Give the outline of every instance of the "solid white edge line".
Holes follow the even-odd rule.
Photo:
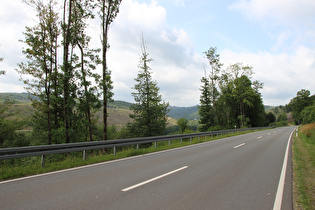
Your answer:
[[[256,138],[259,139],[263,138],[263,136],[259,136],[259,137]]]
[[[280,177],[278,186],[275,200],[273,210],[281,210],[282,201],[283,195],[285,178],[287,166],[289,150],[289,148],[291,140],[293,134],[296,129],[296,127],[292,132],[288,140],[288,141],[284,158],[282,169]]]
[[[178,169],[172,171],[156,177],[140,183],[123,189],[120,191],[126,192],[128,191],[136,188],[149,183],[162,178],[177,172],[182,170],[188,168],[188,166],[183,166],[185,167],[182,167]]]
[[[241,143],[243,144],[240,144],[236,146],[234,146],[234,150],[235,149],[244,145],[245,145],[245,143]]]

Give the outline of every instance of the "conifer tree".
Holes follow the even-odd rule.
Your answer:
[[[128,124],[128,128],[130,132],[134,137],[155,136],[159,135],[163,135],[167,124],[167,116],[169,103],[162,102],[162,97],[159,93],[159,88],[156,81],[153,81],[151,69],[149,65],[152,60],[149,56],[146,47],[145,43],[142,37],[142,43],[141,47],[142,53],[140,59],[138,77],[135,79],[136,83],[133,89],[136,90],[132,94],[136,103],[131,106],[131,110],[134,112],[130,116],[134,121]]]
[[[201,80],[202,83],[200,91],[201,91],[200,102],[199,110],[200,120],[199,119],[200,126],[199,130],[202,131],[207,131],[214,123],[213,108],[211,104],[212,104],[211,97],[211,87],[210,82],[207,76],[205,75]]]

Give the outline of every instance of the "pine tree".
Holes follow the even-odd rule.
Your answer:
[[[200,102],[199,110],[200,120],[199,119],[200,126],[199,130],[201,131],[205,131],[209,130],[210,127],[214,125],[214,119],[212,103],[211,98],[211,87],[210,82],[207,76],[205,75],[201,80],[202,83],[200,91],[201,91]]]
[[[152,80],[151,71],[149,64],[152,60],[147,52],[146,46],[142,38],[142,43],[141,47],[142,53],[140,59],[138,77],[134,80],[138,83],[136,83],[134,89],[137,92],[133,92],[132,94],[136,103],[131,106],[131,110],[134,112],[129,116],[135,121],[127,125],[130,132],[134,137],[155,136],[159,135],[163,135],[167,124],[167,116],[169,103],[162,102],[161,94],[160,96],[159,91],[159,87],[157,86],[157,82]]]

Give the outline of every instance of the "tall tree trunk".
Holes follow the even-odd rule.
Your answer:
[[[54,69],[54,76],[53,80],[54,86],[54,92],[55,100],[53,105],[54,107],[53,113],[54,115],[54,128],[57,128],[58,126],[58,104],[56,100],[57,100],[58,96],[58,91],[59,93],[58,86],[58,73],[57,56],[57,49],[55,52]],[[55,46],[58,46],[57,39],[57,37],[55,41]]]
[[[86,74],[84,70],[84,52],[82,47],[78,42],[78,46],[81,52],[81,70],[85,93],[84,93],[86,104],[86,111],[88,123],[89,136],[89,140],[92,141],[93,141],[92,130],[91,113],[90,106],[90,100],[88,94],[88,90],[86,82]]]
[[[102,26],[102,39],[103,37],[102,44],[102,61],[103,67],[102,65],[103,81],[102,87],[103,89],[103,140],[107,140],[107,91],[108,93],[106,81],[107,73],[107,51],[108,39],[107,41],[108,33],[108,13],[109,15],[108,11],[105,19],[105,15],[106,13],[105,8],[106,10],[105,0],[103,1],[102,14],[103,12]],[[107,6],[108,10],[109,10],[110,6]]]
[[[69,0],[68,19],[67,26],[65,21],[66,9],[66,4],[67,0],[65,0],[64,3],[64,16],[63,23],[64,43],[64,52],[63,59],[64,77],[63,81],[64,89],[64,114],[65,138],[65,142],[68,143],[70,142],[69,130],[70,128],[70,121],[69,117],[70,113],[68,102],[70,96],[69,91],[70,70],[69,60],[69,56],[70,36],[71,14],[72,10],[72,0]]]

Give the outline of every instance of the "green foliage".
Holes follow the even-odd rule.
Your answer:
[[[211,100],[211,96],[210,83],[209,79],[205,76],[206,77],[202,77],[201,81],[202,83],[201,87],[200,106],[198,107],[199,109],[200,120],[199,121],[200,125],[199,130],[203,132],[203,131],[207,131],[210,127],[214,125],[214,116],[212,104]]]
[[[12,107],[13,102],[12,102],[8,100],[8,101],[4,103],[0,103],[0,147],[10,147],[27,146],[31,143],[30,142],[29,140],[23,132],[18,132],[24,127],[25,123],[23,121],[13,120],[9,120],[7,119],[8,115],[12,115],[13,114],[7,112],[10,107],[11,105]]]
[[[178,125],[172,125],[174,126],[170,126],[166,127],[165,132],[166,135],[178,134],[180,131],[180,129]]]
[[[208,61],[210,66],[209,75],[209,81],[204,81],[204,85],[207,82],[209,86],[207,91],[209,91],[209,96],[210,104],[212,107],[212,112],[211,117],[214,118],[210,120],[213,122],[207,122],[206,124],[202,123],[203,124],[202,129],[204,129],[211,125],[219,123],[218,122],[218,117],[216,113],[217,111],[217,101],[220,94],[218,88],[218,82],[220,78],[219,73],[220,75],[221,68],[223,65],[220,61],[220,56],[217,52],[217,48],[215,47],[210,47],[208,51],[204,52]],[[205,78],[207,77],[206,71],[204,79]]]
[[[314,186],[315,188],[315,123],[301,126],[299,130],[299,134],[298,137],[294,137],[293,142],[293,169],[295,189],[294,193],[295,195],[294,205],[295,209],[314,209],[315,207]]]
[[[135,121],[127,124],[129,130],[131,134],[135,137],[152,136],[163,135],[167,124],[167,119],[166,115],[168,111],[169,104],[162,101],[158,86],[157,87],[157,82],[152,80],[151,72],[150,70],[149,63],[153,60],[149,58],[149,55],[146,50],[146,46],[143,39],[142,42],[142,54],[140,58],[138,77],[135,79],[136,83],[134,89],[137,92],[133,92],[132,94],[136,103],[129,108],[134,112],[129,116]]]
[[[202,84],[201,89],[200,105],[199,109],[200,121],[199,131],[205,131],[215,129],[233,128],[237,127],[264,126],[266,123],[266,116],[264,107],[259,89],[263,88],[263,83],[256,81],[251,81],[250,78],[253,73],[252,67],[238,63],[231,65],[219,76],[221,64],[219,62],[219,55],[216,54],[216,49],[211,47],[207,54],[206,54],[211,67],[209,79],[206,76],[201,79]],[[216,85],[219,80],[220,93],[218,90]]]
[[[8,100],[13,101],[14,101],[15,104],[19,104],[30,103],[32,99],[33,100],[37,100],[35,99],[37,98],[27,93],[0,93],[0,103],[3,103]]]
[[[199,108],[198,110],[199,105],[195,105],[197,106],[187,107],[179,107],[171,106],[168,115],[173,118],[176,119],[183,118],[187,118],[189,120],[199,119],[200,118],[199,113]]]
[[[264,108],[261,97],[261,94],[256,90],[251,81],[245,74],[240,77],[238,77],[233,80],[227,80],[221,84],[221,89],[222,93],[219,100],[220,104],[222,108],[220,124],[223,127],[228,128],[232,128],[236,125],[238,127],[248,127],[250,126],[257,127],[265,125],[266,121]],[[229,77],[225,77],[226,80]]]
[[[276,116],[271,112],[267,112],[265,118],[266,116],[266,125],[269,125],[276,122]]]
[[[287,118],[285,113],[281,113],[278,117],[277,122],[287,121]]]
[[[114,125],[112,125],[108,127],[107,130],[108,131],[107,136],[108,134],[107,139],[110,140],[118,139],[118,131],[116,126]]]
[[[308,90],[303,89],[297,92],[297,96],[292,99],[291,100],[289,104],[290,108],[292,109],[292,113],[296,123],[299,124],[302,122],[301,116],[300,115],[305,107],[311,106],[313,102],[312,103],[312,99],[310,96],[310,91]]]
[[[182,132],[183,134],[188,127],[188,121],[189,123],[188,119],[184,118],[181,118],[177,120],[177,125],[179,126],[181,134]]]
[[[303,110],[299,115],[299,119],[301,120],[302,124],[307,124],[315,122],[315,103],[313,106],[309,106],[304,108]]]
[[[133,104],[128,102],[116,100],[115,101],[109,102],[108,105],[109,108],[113,108],[124,109],[130,109],[130,108],[132,105]]]
[[[93,72],[100,63],[99,55],[100,49],[90,49],[90,38],[86,32],[87,22],[94,17],[95,2],[91,1],[65,1],[62,7],[63,11],[61,16],[56,12],[59,8],[58,3],[53,0],[45,2],[39,1],[26,0],[25,2],[35,10],[37,17],[36,25],[32,27],[26,27],[24,42],[27,47],[23,52],[28,61],[24,63],[19,64],[18,72],[27,76],[24,82],[27,86],[28,93],[33,96],[32,104],[36,111],[33,119],[35,142],[39,144],[69,143],[70,142],[93,140],[96,120],[92,117],[101,106],[99,98],[98,86],[106,80],[107,89],[106,96],[106,100],[110,98],[110,71],[106,69],[107,73],[106,77],[101,80],[101,76]],[[117,1],[103,2],[104,3],[114,3],[115,11],[117,14],[118,8]],[[62,61],[59,65],[57,58],[61,57],[57,52],[62,51]],[[63,15],[62,22],[58,19]],[[106,10],[110,16],[112,12]]]

